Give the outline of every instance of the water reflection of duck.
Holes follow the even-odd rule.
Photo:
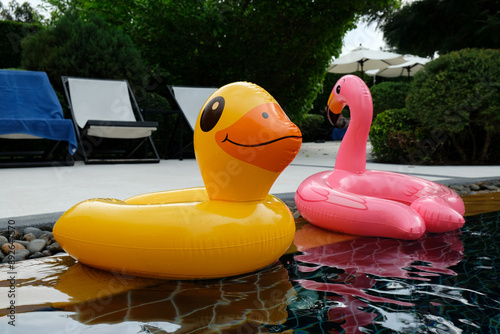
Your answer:
[[[287,269],[278,261],[257,272],[214,280],[184,281],[163,280],[122,275],[118,273],[105,271],[82,265],[67,255],[62,253],[57,255],[29,261],[22,261],[16,264],[18,283],[17,288],[30,293],[22,293],[16,301],[16,333],[31,333],[36,326],[39,333],[53,333],[60,332],[61,328],[71,328],[73,332],[140,333],[142,327],[144,332],[162,333],[161,330],[171,333],[252,333],[265,331],[264,326],[283,324],[288,317],[287,306],[295,296],[295,291],[289,279]],[[0,305],[0,317],[8,315],[7,305]],[[12,327],[5,322],[5,326],[0,325],[0,329]]]
[[[250,333],[259,332],[263,325],[278,325],[284,323],[288,317],[287,306],[296,294],[290,282],[287,270],[278,262],[258,272],[216,280],[190,281],[160,281],[154,286],[133,289],[110,296],[102,296],[102,291],[109,291],[110,287],[133,286],[138,278],[133,279],[87,267],[82,271],[78,264],[73,267],[79,274],[66,278],[64,273],[55,288],[71,296],[82,294],[78,290],[90,287],[98,299],[89,299],[84,302],[56,306],[61,310],[76,312],[71,317],[81,323],[98,329],[102,326],[113,324],[128,323],[130,327],[149,324],[157,330],[175,327],[175,333],[224,333],[229,332],[240,333]]]
[[[274,181],[298,153],[301,142],[300,130],[291,122],[271,95],[257,85],[239,82],[227,85],[215,92],[203,106],[195,128],[194,141],[195,153],[206,187],[185,189],[139,195],[123,201],[111,199],[92,199],[76,205],[65,213],[54,226],[54,234],[60,245],[71,255],[83,263],[98,268],[142,276],[195,279],[235,275],[259,269],[272,263],[282,255],[292,242],[295,229],[293,217],[284,203],[268,193]]]
[[[450,231],[460,228],[464,223],[464,204],[459,195],[449,188],[427,180],[402,174],[382,171],[366,170],[366,144],[371,124],[373,104],[369,89],[361,79],[353,75],[343,76],[335,85],[328,102],[329,112],[333,119],[339,115],[345,105],[349,105],[351,113],[351,122],[337,154],[334,170],[318,173],[307,178],[298,188],[295,198],[298,210],[306,220],[315,225],[331,230],[344,233],[367,236],[379,236],[403,239],[419,239],[426,231],[436,233]]]

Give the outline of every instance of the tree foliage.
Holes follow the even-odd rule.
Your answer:
[[[372,153],[378,161],[392,163],[401,163],[405,160],[410,160],[409,158],[414,150],[415,152],[417,132],[415,131],[417,127],[416,121],[410,118],[405,108],[399,109],[387,109],[377,114],[374,119],[370,131],[370,140],[373,147]],[[423,159],[420,164],[424,161]],[[415,161],[410,162],[415,163]]]
[[[413,54],[424,57],[433,55],[437,51],[441,54],[466,48],[500,48],[500,4],[498,0],[489,1],[479,0],[420,0],[407,5],[385,17],[381,26],[386,42],[393,47],[400,53]]]
[[[255,82],[270,92],[292,118],[299,118],[309,110],[316,95],[321,88],[326,68],[332,57],[338,55],[345,32],[354,26],[355,20],[364,14],[372,14],[399,4],[398,0],[357,1],[327,0],[306,1],[300,0],[261,1],[243,0],[138,0],[123,2],[116,2],[108,0],[47,0],[61,8],[69,5],[80,9],[85,13],[96,12],[112,24],[123,27],[141,49],[144,57],[152,66],[160,66],[168,83],[175,84],[210,86],[220,86],[230,82],[242,80]]]
[[[94,16],[82,21],[77,12],[67,13],[54,25],[22,41],[23,52],[22,57],[22,67],[28,70],[46,71],[51,82],[58,90],[62,92],[61,75],[110,79],[127,79],[133,83],[142,80],[145,73],[145,68],[139,52],[126,34],[117,28],[109,27],[101,18]]]
[[[379,161],[384,162],[419,164],[425,163],[468,164],[499,164],[500,157],[500,50],[482,49],[465,49],[446,54],[429,63],[415,75],[406,99],[406,108],[386,110],[377,115],[372,125],[370,136],[374,154]]]
[[[370,89],[373,101],[373,109],[374,117],[381,112],[390,109],[400,109],[405,107],[405,102],[410,86],[410,82],[394,81],[386,81],[373,86]]]
[[[0,68],[16,68],[20,67],[22,54],[21,43],[22,39],[39,31],[41,27],[37,24],[26,23],[7,20],[5,21],[0,21]]]
[[[42,18],[38,12],[27,2],[20,4],[14,0],[13,0],[8,3],[5,7],[1,1],[0,4],[0,20],[12,21],[30,23],[40,23]]]
[[[491,144],[500,138],[500,50],[492,50],[466,49],[444,55],[426,65],[424,69],[416,74],[407,101],[407,107],[408,111],[424,129],[431,130],[438,129],[448,136],[454,149],[454,153],[462,163],[483,162],[491,161],[498,153],[498,148]]]

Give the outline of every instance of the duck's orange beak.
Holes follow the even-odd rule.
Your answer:
[[[278,104],[274,103],[265,103],[254,108],[237,121],[227,128],[219,131],[215,134],[215,138],[218,145],[228,154],[240,160],[251,164],[272,172],[280,172],[286,168],[295,157],[299,150],[302,140],[301,132],[295,124],[291,122]]]

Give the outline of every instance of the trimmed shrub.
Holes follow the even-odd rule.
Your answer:
[[[52,84],[56,90],[62,91],[61,75],[95,78],[110,79],[128,79],[132,86],[142,83],[145,73],[145,68],[139,52],[133,44],[130,38],[121,30],[108,26],[103,20],[96,16],[92,16],[87,20],[81,20],[77,12],[72,12],[63,16],[52,26],[22,41],[22,65],[24,69],[43,71],[47,72]]]
[[[500,134],[500,50],[476,49],[466,49],[446,54],[427,64],[424,69],[415,75],[407,100],[407,109],[410,116],[416,120],[423,132],[440,131],[447,139],[447,150],[443,151],[442,160],[456,162],[464,164],[487,163],[499,163],[500,146],[493,144],[498,143]]]
[[[416,165],[434,163],[439,160],[439,156],[442,152],[446,137],[440,130],[435,130],[430,132],[422,130],[404,107],[403,109],[389,109],[378,114],[372,124],[370,132],[370,138],[373,149],[372,153],[377,161],[389,163],[400,163]]]
[[[302,134],[302,138],[303,142],[319,141],[326,140],[333,128],[323,115],[313,114],[308,114],[297,124]]]
[[[39,25],[10,21],[0,21],[0,68],[18,68],[21,64],[21,40],[26,37],[36,33],[41,29]]]
[[[373,103],[373,111],[374,117],[381,112],[390,109],[399,109],[405,107],[405,101],[409,91],[410,87],[410,82],[386,81],[373,86],[370,89],[372,95]]]

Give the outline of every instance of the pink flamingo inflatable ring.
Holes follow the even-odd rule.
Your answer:
[[[338,152],[334,170],[317,173],[304,180],[299,186],[295,195],[296,206],[303,218],[312,224],[332,231],[363,236],[374,236],[413,240],[420,238],[425,232],[438,233],[450,231],[460,228],[464,223],[463,215],[465,211],[464,203],[458,194],[449,188],[427,180],[402,174],[382,171],[366,170],[366,143],[368,138],[373,112],[372,98],[369,89],[361,79],[353,75],[346,75],[339,79],[333,89],[328,102],[328,113],[333,125],[346,104],[350,107],[351,121]]]

